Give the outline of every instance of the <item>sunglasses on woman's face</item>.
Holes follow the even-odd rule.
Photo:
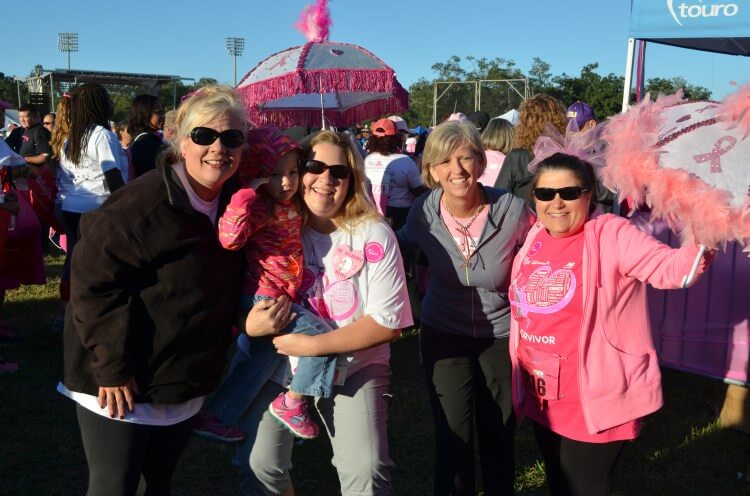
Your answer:
[[[590,191],[579,186],[571,186],[573,187],[556,188],[535,188],[533,192],[536,199],[543,201],[552,201],[558,193],[562,200],[571,201],[579,199],[583,193]]]
[[[320,161],[311,159],[306,161],[303,165],[303,173],[322,174],[325,170],[329,170],[332,177],[341,180],[348,178],[351,173],[351,168],[346,165],[328,165]]]
[[[231,129],[220,132],[210,128],[204,127],[195,127],[190,134],[191,139],[195,144],[203,146],[208,146],[215,142],[218,137],[222,145],[228,148],[236,148],[242,145],[245,141],[243,132],[235,129]]]

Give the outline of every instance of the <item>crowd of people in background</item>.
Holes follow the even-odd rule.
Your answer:
[[[0,340],[11,343],[17,332],[3,317],[5,291],[45,281],[43,256],[50,232],[66,252],[59,290],[59,312],[50,327],[63,334],[64,374],[56,389],[73,403],[89,470],[87,495],[134,495],[142,477],[148,494],[169,494],[173,474],[191,434],[237,444],[233,462],[241,475],[240,495],[294,495],[291,474],[295,438],[310,439],[327,432],[343,495],[396,495],[388,439],[391,343],[408,327],[419,330],[419,349],[434,428],[434,495],[475,495],[475,444],[479,454],[481,489],[486,496],[514,494],[516,425],[525,417],[532,423],[552,495],[607,495],[624,446],[639,435],[641,419],[662,406],[659,370],[648,322],[645,287],[677,288],[698,250],[692,243],[670,249],[622,218],[614,193],[600,185],[595,165],[585,154],[539,147],[540,137],[594,136],[599,128],[593,108],[580,100],[567,106],[543,93],[522,102],[517,123],[482,112],[452,114],[432,128],[410,125],[400,116],[386,116],[342,130],[319,129],[298,142],[280,128],[250,124],[232,87],[202,87],[169,112],[155,95],[135,96],[127,120],[112,123],[114,106],[104,85],[86,82],[61,97],[54,112],[43,114],[32,103],[19,107],[20,127],[9,129],[4,143],[23,159],[21,166],[3,167],[0,212]],[[0,358],[0,375],[19,372],[19,364]],[[406,285],[414,278],[420,301],[411,301]],[[225,360],[234,336],[236,343],[227,372]],[[704,271],[714,255],[708,250],[698,271]],[[0,124],[10,105],[0,101]],[[411,314],[420,305],[419,322]]]

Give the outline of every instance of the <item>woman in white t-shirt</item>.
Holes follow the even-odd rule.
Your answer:
[[[127,167],[122,161],[118,139],[110,129],[109,121],[114,111],[113,103],[107,91],[102,85],[95,83],[85,83],[71,93],[70,100],[69,134],[59,156],[59,166],[57,170],[58,197],[62,199],[62,216],[65,224],[67,239],[67,252],[64,271],[68,270],[73,250],[78,238],[78,227],[81,215],[102,205],[109,195],[124,184],[121,171]]]
[[[402,263],[394,233],[379,217],[367,197],[361,172],[356,165],[356,150],[346,134],[321,130],[303,148],[306,152],[302,169],[301,190],[305,223],[302,236],[304,256],[302,300],[335,329],[317,336],[290,334],[275,337],[273,341],[280,356],[275,367],[258,371],[257,378],[265,383],[238,422],[248,436],[239,446],[234,461],[242,470],[241,494],[294,494],[289,474],[294,435],[276,422],[267,406],[283,390],[290,363],[280,355],[304,356],[339,355],[332,397],[317,399],[316,406],[329,435],[333,451],[332,463],[338,471],[342,494],[381,495],[392,494],[390,471],[393,465],[388,451],[386,394],[390,391],[389,343],[400,336],[401,329],[413,323]],[[288,317],[287,312],[277,310],[284,305],[283,297],[263,309],[254,307],[247,320],[246,331],[255,336],[272,334],[283,328]],[[233,368],[249,360],[253,351],[239,348],[233,360]]]

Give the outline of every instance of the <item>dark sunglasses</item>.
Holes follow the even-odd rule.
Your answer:
[[[190,134],[191,139],[196,145],[207,146],[215,142],[218,137],[222,145],[228,148],[236,148],[242,145],[245,141],[243,132],[235,129],[231,129],[220,132],[210,128],[204,127],[195,127]]]
[[[556,188],[535,188],[533,191],[535,198],[541,201],[552,201],[558,193],[559,193],[562,200],[571,201],[579,199],[583,193],[587,192],[590,190],[577,186],[567,187],[555,189]]]
[[[333,178],[342,180],[348,178],[351,173],[351,168],[346,165],[329,165],[317,160],[312,159],[306,161],[303,165],[303,173],[322,174],[325,170],[329,170],[331,175]]]

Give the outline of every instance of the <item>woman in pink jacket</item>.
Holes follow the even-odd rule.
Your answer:
[[[543,458],[551,495],[609,495],[612,473],[626,443],[639,435],[640,419],[662,407],[660,371],[650,329],[646,295],[646,283],[661,289],[679,288],[699,249],[691,243],[676,250],[640,231],[626,219],[595,211],[595,176],[591,165],[572,155],[556,153],[539,162],[531,188],[538,219],[514,261],[510,294],[513,309],[510,332],[510,350],[513,367],[513,403],[518,418],[530,418]],[[701,273],[711,258],[704,258]]]

